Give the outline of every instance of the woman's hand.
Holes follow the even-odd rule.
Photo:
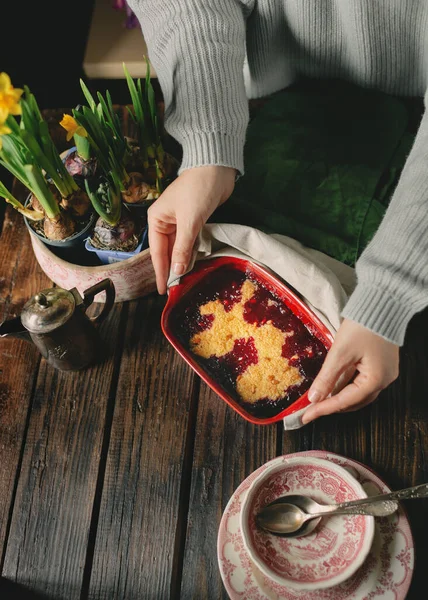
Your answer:
[[[304,424],[322,416],[337,412],[352,411],[359,409],[374,401],[380,392],[398,377],[399,369],[399,347],[372,332],[358,323],[345,319],[338,330],[334,342],[318,375],[314,381],[309,391],[309,398],[313,404],[307,409],[302,418]]]
[[[236,174],[235,169],[219,166],[204,166],[185,170],[162,194],[148,210],[149,242],[151,256],[156,276],[157,287],[159,294],[165,294],[167,281],[171,263],[174,272],[179,276],[185,272],[190,261],[195,240],[202,227],[218,206],[227,200],[233,191]]]

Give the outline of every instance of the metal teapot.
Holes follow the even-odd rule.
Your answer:
[[[69,291],[59,288],[52,288],[43,290],[28,300],[24,306],[20,317],[5,321],[0,326],[0,337],[18,337],[34,343],[50,364],[58,370],[79,370],[93,363],[99,355],[101,346],[101,340],[96,326],[102,322],[111,310],[115,299],[115,289],[113,283],[110,279],[105,279],[83,292],[83,298],[75,287]],[[93,302],[95,296],[102,291],[106,291],[106,300],[101,313],[96,318],[91,318],[86,315],[86,310]]]

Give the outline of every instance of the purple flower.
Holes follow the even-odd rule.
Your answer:
[[[136,16],[128,5],[126,0],[113,0],[113,8],[116,10],[125,10],[126,14],[126,19],[124,23],[124,26],[129,29],[135,28],[140,25]]]

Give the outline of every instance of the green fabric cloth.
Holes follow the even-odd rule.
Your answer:
[[[415,136],[408,131],[408,113],[405,103],[392,96],[341,82],[324,81],[299,84],[270,97],[248,126],[245,150],[245,175],[238,180],[232,198],[215,212],[211,220],[246,224],[266,231],[284,234],[352,266],[379,226]]]

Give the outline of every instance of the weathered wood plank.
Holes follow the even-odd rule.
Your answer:
[[[358,411],[341,414],[335,414],[323,417],[313,424],[311,449],[319,449],[337,453],[367,464],[370,462],[370,423],[373,406],[368,406]]]
[[[30,237],[22,217],[13,208],[7,207],[0,242],[0,321],[19,315],[22,307],[31,295],[43,288],[51,286],[51,282],[42,271],[35,258],[31,246]]]
[[[159,325],[164,299],[154,295],[145,300],[131,303],[120,374],[98,526],[89,592],[89,599],[168,598],[171,584],[176,531],[179,526],[182,471],[186,450],[187,428],[191,415],[195,381],[195,375],[164,338]]]
[[[259,426],[249,423],[240,416],[205,385],[201,383],[201,390],[197,420],[189,506],[187,536],[185,542],[181,583],[181,594],[179,589],[173,590],[171,597],[185,600],[207,598],[212,599],[227,598],[218,568],[216,551],[218,529],[224,509],[232,494],[242,481],[252,472],[267,461],[275,457],[277,452],[277,429],[276,425],[266,426]]]
[[[42,359],[35,390],[4,563],[3,577],[27,586],[37,592],[43,592],[56,600],[80,598],[85,563],[104,434],[108,436],[105,426],[108,403],[114,401],[116,371],[120,360],[123,329],[120,325],[121,319],[126,318],[126,305],[116,305],[101,330],[105,343],[107,358],[100,364],[81,372],[63,372],[54,370]]]
[[[29,408],[40,359],[40,355],[37,349],[24,341],[11,339],[0,339],[0,571],[3,560],[17,473],[19,466],[21,449],[25,435]],[[38,291],[52,285],[37,263],[33,253],[28,232],[23,219],[15,210],[8,206],[5,210],[0,239],[0,323],[7,319],[19,315],[25,302]],[[28,192],[24,186],[15,180],[13,184],[13,194],[23,202]]]
[[[426,392],[428,385],[428,310],[413,319],[408,330],[405,343],[400,354],[400,378],[384,394],[374,408],[371,432],[372,439],[371,452],[373,468],[382,476],[393,489],[397,489],[428,482],[428,409]],[[408,598],[420,598],[426,583],[425,566],[428,560],[428,528],[426,499],[403,502],[410,521],[415,542],[416,554],[415,570]]]
[[[25,433],[29,408],[40,357],[38,350],[27,342],[10,338],[0,338],[0,570],[8,528],[17,472],[19,468],[21,450]],[[21,216],[9,206],[6,212],[0,242],[0,323],[19,314],[24,303],[41,288],[50,287],[51,283],[40,269],[34,257],[25,225]]]

